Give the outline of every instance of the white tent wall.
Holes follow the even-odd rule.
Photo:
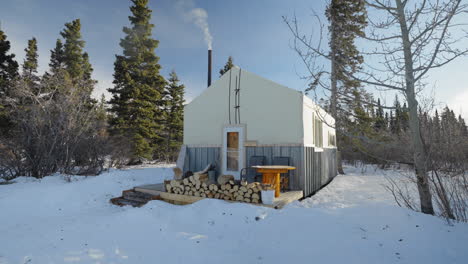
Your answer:
[[[333,135],[335,138],[335,122],[333,118],[319,106],[314,103],[310,98],[304,95],[303,98],[303,117],[304,145],[307,146],[315,146],[314,137],[314,131],[313,116],[323,122],[323,148],[336,148],[329,140],[329,135]]]
[[[232,174],[226,171],[225,148],[227,144],[223,142],[223,134],[239,127],[246,128],[241,134],[241,138],[247,140],[240,150],[242,154],[239,164],[239,168],[252,166],[249,164],[251,156],[264,156],[266,165],[272,165],[275,157],[289,157],[289,164],[297,169],[289,173],[289,188],[293,190],[303,190],[305,196],[311,195],[331,180],[336,174],[336,147],[330,146],[329,135],[335,135],[333,118],[306,96],[300,92],[275,83],[247,71],[235,67],[221,77],[185,107],[184,116],[184,150],[185,157],[180,157],[184,173],[189,171],[193,172],[202,170],[210,163],[214,166],[217,174]],[[314,146],[314,133],[313,114],[323,122],[322,129],[323,148],[319,148]],[[238,84],[240,79],[240,93],[236,97],[236,79]],[[240,106],[237,112],[235,105]]]
[[[235,67],[215,82],[185,107],[184,116],[184,145],[222,145],[222,130],[224,126],[229,124],[229,113],[231,118],[231,126],[236,124],[236,100],[235,89],[240,75],[240,86],[239,107],[240,118],[237,122],[246,125],[246,140],[255,141],[259,144],[303,144],[302,118],[303,98],[300,92],[275,83],[247,71]],[[231,80],[231,88],[228,87]]]

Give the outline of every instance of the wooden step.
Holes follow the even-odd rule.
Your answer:
[[[117,198],[112,198],[110,201],[112,204],[120,206],[127,206],[140,207],[147,203],[148,202],[138,202],[130,200],[128,200],[122,197],[115,197]]]
[[[127,200],[129,200],[137,202],[147,202],[154,199],[153,195],[141,192],[137,192],[132,190],[126,190],[128,191],[123,191],[123,195],[121,196]]]
[[[160,196],[136,191],[133,189],[128,189],[130,190],[125,190],[122,192],[122,196],[110,199],[110,203],[120,206],[127,206],[127,205],[135,207],[140,207],[144,205],[149,201],[154,200],[161,200]]]

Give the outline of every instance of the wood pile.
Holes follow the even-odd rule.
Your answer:
[[[260,203],[261,199],[260,192],[261,190],[260,183],[256,182],[252,183],[248,183],[245,181],[235,181],[233,175],[221,175],[216,183],[214,182],[210,182],[208,178],[208,174],[203,174],[195,173],[195,174],[181,180],[171,180],[165,182],[165,187],[167,192],[176,194],[201,197],[220,199],[250,203]]]

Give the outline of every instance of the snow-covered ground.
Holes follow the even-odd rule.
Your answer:
[[[27,178],[18,178],[14,184],[0,185],[0,264],[13,263],[171,263],[394,263],[468,263],[468,224],[448,225],[444,220],[414,212],[395,206],[393,199],[384,189],[384,174],[398,178],[398,172],[378,170],[368,166],[364,172],[362,168],[345,167],[347,175],[336,177],[334,181],[313,197],[278,210],[237,203],[229,203],[219,200],[206,199],[191,205],[177,206],[154,200],[141,208],[119,207],[109,204],[109,198],[121,195],[121,191],[141,184],[156,183],[172,177],[172,171],[169,166],[152,166],[122,170],[114,170],[97,177],[71,177],[71,183],[61,176],[53,176],[38,180]]]

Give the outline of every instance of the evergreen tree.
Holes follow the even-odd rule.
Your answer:
[[[63,49],[63,56],[65,68],[72,79],[78,79],[82,77],[84,72],[83,61],[83,51],[85,43],[81,36],[81,24],[79,19],[77,19],[65,24],[65,29],[60,33],[63,38],[65,42]]]
[[[458,121],[461,133],[462,136],[464,137],[468,137],[468,128],[466,124],[464,119],[463,119],[461,115],[458,116]]]
[[[64,48],[61,40],[57,39],[55,48],[51,51],[51,57],[49,65],[50,69],[52,75],[56,74],[65,68],[64,52]]]
[[[392,133],[397,134],[398,134],[401,132],[402,114],[402,110],[400,102],[398,98],[396,95],[394,103],[395,113],[393,125],[392,129]]]
[[[329,31],[330,37],[329,41],[331,64],[331,89],[330,110],[331,114],[336,120],[339,127],[338,112],[339,101],[342,95],[351,97],[357,92],[357,88],[360,87],[360,83],[349,76],[357,71],[362,63],[363,59],[355,45],[355,38],[364,35],[364,29],[367,23],[367,16],[365,8],[365,1],[361,0],[331,0],[326,11],[326,15],[329,22]]]
[[[18,64],[15,60],[15,54],[8,54],[11,47],[6,35],[3,31],[0,30],[0,99],[4,99],[5,96],[9,94],[9,90],[13,80],[18,76],[18,68],[19,68]]]
[[[93,69],[91,64],[89,61],[89,56],[87,52],[84,52],[83,55],[83,63],[82,67],[83,71],[83,78],[86,80],[90,80],[92,79],[92,75]]]
[[[440,142],[441,142],[441,129],[440,118],[437,110],[436,109],[435,114],[432,120],[433,125],[434,143],[437,144]]]
[[[37,75],[38,62],[37,43],[37,39],[33,38],[28,41],[28,45],[25,51],[26,53],[24,61],[22,66],[23,68],[22,78],[31,88],[31,89],[35,94],[39,94],[39,79],[40,79]]]
[[[158,63],[159,59],[154,52],[160,41],[151,38],[154,25],[150,23],[151,11],[148,7],[148,0],[132,0],[133,6],[129,7],[133,15],[129,17],[132,27],[123,27],[125,37],[120,41],[120,45],[123,49],[123,55],[116,55],[116,60],[114,64],[114,87],[109,89],[112,94],[110,111],[114,114],[111,124],[114,132],[128,137],[132,144],[132,155],[133,161],[141,161],[142,158],[151,159],[158,146],[162,145],[164,139],[162,135],[164,116],[164,106],[163,95],[166,82],[159,72],[161,67]]]
[[[223,68],[219,70],[220,77],[225,73],[229,71],[230,69],[234,67],[233,60],[232,56],[230,56],[229,55],[228,60]]]
[[[65,69],[71,79],[74,83],[83,82],[79,87],[85,92],[91,101],[91,94],[97,81],[92,80],[91,77],[93,69],[89,61],[89,57],[87,53],[83,51],[84,49],[85,42],[82,38],[81,33],[81,23],[79,19],[77,19],[65,24],[65,29],[60,33],[65,41],[63,48],[63,61]]]
[[[8,134],[11,124],[9,116],[9,110],[6,104],[6,97],[10,96],[11,88],[13,82],[18,76],[18,64],[15,60],[15,55],[9,53],[11,47],[6,35],[3,31],[0,30],[0,135]]]
[[[166,109],[167,115],[166,123],[167,151],[168,155],[171,155],[170,159],[173,160],[175,159],[175,155],[182,143],[183,137],[183,122],[184,100],[185,86],[179,83],[178,75],[173,71],[172,71],[168,80],[168,84],[166,88]]]
[[[359,92],[360,82],[348,77],[357,71],[362,63],[363,59],[355,45],[355,38],[364,35],[364,29],[367,23],[367,17],[364,0],[331,0],[326,10],[326,15],[329,22],[329,44],[330,50],[329,57],[331,61],[330,92],[330,105],[329,110],[331,115],[335,120],[337,143],[339,150],[344,141],[346,132],[342,135],[342,130],[348,130],[353,128],[345,127],[346,121],[349,115],[360,115],[352,110],[356,108],[349,105],[349,98],[353,97],[355,93]],[[319,80],[315,80],[307,90],[314,89]],[[344,173],[341,164],[339,160],[338,169],[340,173]]]
[[[386,129],[385,128],[385,121],[383,108],[381,104],[380,99],[378,99],[377,103],[377,107],[374,126],[376,130]]]
[[[389,117],[388,112],[385,112],[384,125],[384,129],[387,130],[389,129],[389,125],[390,121]]]
[[[401,110],[400,122],[402,130],[405,131],[407,131],[409,128],[409,110],[405,102]]]
[[[38,63],[37,42],[36,38],[32,38],[32,39],[28,41],[28,46],[25,50],[26,53],[25,58],[23,65],[23,75],[32,75],[37,73]]]
[[[391,133],[395,133],[396,129],[395,127],[396,125],[396,121],[392,110],[390,111],[389,122],[389,129]]]

